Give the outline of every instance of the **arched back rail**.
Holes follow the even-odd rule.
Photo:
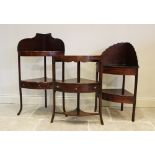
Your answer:
[[[65,47],[63,41],[59,39],[51,37],[51,33],[47,34],[43,34],[37,33],[35,37],[31,38],[27,38],[22,40],[18,43],[18,48],[17,46],[18,54],[21,56],[49,56],[60,55],[64,55]]]

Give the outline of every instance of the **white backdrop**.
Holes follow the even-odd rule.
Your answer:
[[[155,55],[155,25],[29,25],[11,25],[0,25],[0,90],[0,103],[10,103],[19,102],[18,87],[18,77],[17,54],[17,45],[20,40],[24,38],[34,37],[36,33],[52,33],[52,36],[63,40],[65,44],[65,51],[67,55],[70,54],[74,55],[78,54],[101,54],[102,51],[113,44],[120,42],[129,42],[133,44],[137,52],[140,67],[139,72],[138,95],[138,106],[155,106],[155,71],[154,67]],[[28,59],[24,58],[22,60],[23,78],[32,77],[37,77],[43,75],[43,65],[42,58],[32,58]],[[107,79],[107,75],[104,79],[106,83],[105,87],[111,86],[118,87],[121,82],[121,78],[111,77]],[[24,90],[24,96],[28,98],[39,97],[43,95],[43,91]],[[90,67],[86,66],[83,72],[83,76],[88,76],[87,74],[94,70],[95,66],[93,65]],[[126,86],[130,89],[132,89],[133,79],[131,78]],[[48,65],[49,75],[51,75],[50,69],[51,59],[48,59]],[[69,77],[71,76],[70,72],[66,72],[67,76]],[[68,66],[69,69],[73,69],[75,66]],[[91,78],[95,77],[91,73]]]

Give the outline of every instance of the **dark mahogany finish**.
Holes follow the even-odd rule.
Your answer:
[[[53,122],[55,114],[59,112],[55,112],[55,97],[56,91],[73,93],[77,93],[77,107],[75,110],[68,112],[63,112],[60,114],[64,114],[67,116],[81,116],[98,115],[100,116],[100,120],[102,125],[103,125],[102,112],[102,108],[101,110],[102,104],[102,62],[102,57],[100,56],[54,56],[53,59],[53,80],[54,84],[53,89],[53,108],[51,122]],[[95,112],[91,113],[89,112],[85,112],[80,109],[80,93],[91,93],[94,92],[98,94],[99,98],[99,112]],[[57,80],[56,75],[56,71],[55,66],[56,62],[61,62],[66,63],[64,62],[70,63],[68,62],[73,62],[77,63],[77,78],[73,79],[70,79],[66,80],[65,78],[64,71],[63,74],[62,72],[63,76],[62,80]],[[98,65],[99,76],[99,80],[94,80],[82,79],[80,76],[80,63],[82,62],[96,62],[100,65]],[[63,100],[65,97],[66,96],[63,96]]]
[[[124,103],[133,104],[132,117],[132,121],[136,120],[135,119],[136,98],[137,92],[138,75],[138,71],[139,65],[138,67],[138,62],[135,50],[133,46],[129,43],[119,43],[112,46],[105,50],[102,54],[103,68],[102,73],[107,74],[123,75],[121,76],[123,77],[122,88],[120,89],[103,89],[102,92],[102,97],[105,101],[106,100],[114,102],[120,102],[121,104],[121,112],[123,109],[123,105]],[[127,75],[136,77],[135,78],[134,91],[135,92],[131,93],[126,90],[125,89],[125,77]],[[95,112],[97,109],[97,94],[96,97]],[[96,72],[96,79],[98,79],[98,72]]]
[[[20,101],[20,109],[17,115],[18,115],[21,113],[23,105],[22,102],[22,88],[35,89],[44,89],[45,91],[45,107],[47,107],[47,89],[52,89],[53,87],[53,83],[52,78],[48,78],[47,76],[46,65],[46,56],[53,56],[60,55],[64,55],[65,49],[65,47],[63,41],[59,39],[53,38],[50,33],[48,34],[40,34],[38,32],[34,38],[29,38],[21,40],[18,44],[18,49],[17,47],[18,53],[18,61],[19,79],[19,83]],[[44,60],[44,73],[43,78],[30,79],[26,80],[22,80],[21,77],[21,56],[28,56],[26,57],[35,56],[43,56]]]

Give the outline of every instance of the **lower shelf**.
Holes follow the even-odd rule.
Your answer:
[[[35,89],[52,89],[53,87],[53,83],[51,78],[47,78],[45,82],[44,76],[43,78],[38,78],[23,80],[21,82],[21,86],[22,88]]]
[[[132,104],[134,101],[134,95],[128,91],[126,90],[125,89],[123,95],[122,93],[122,89],[103,89],[102,92],[102,98],[105,100],[115,102],[124,103],[128,103]]]
[[[89,112],[85,112],[81,110],[78,111],[76,108],[75,110],[67,112],[63,113],[65,112],[61,113],[63,112],[57,112],[55,113],[63,114],[69,116],[82,116],[80,117],[84,116],[97,115],[99,115],[99,113],[95,112],[91,113]]]

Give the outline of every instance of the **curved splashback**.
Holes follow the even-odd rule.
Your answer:
[[[102,57],[104,66],[133,66],[138,67],[138,62],[136,52],[133,46],[129,43],[119,43],[115,44],[106,49],[102,54]]]
[[[53,38],[51,34],[52,33],[44,34],[36,33],[36,36],[32,38],[29,38],[23,39],[18,43],[18,47],[17,48],[18,52],[27,51],[65,51],[65,46],[62,40],[61,39]]]

